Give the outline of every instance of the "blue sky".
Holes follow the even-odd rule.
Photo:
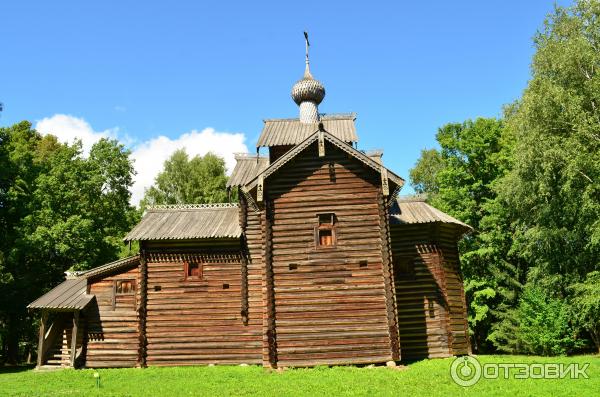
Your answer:
[[[303,29],[309,31],[311,42],[311,72],[325,84],[327,94],[319,109],[323,112],[356,112],[360,149],[384,148],[384,163],[406,179],[422,148],[435,147],[435,133],[442,124],[483,116],[500,116],[502,106],[518,98],[527,83],[533,50],[532,37],[554,5],[549,1],[509,1],[353,2],[297,1],[257,2],[117,1],[87,2],[82,1],[7,1],[0,7],[0,100],[5,105],[0,120],[2,126],[29,119],[44,132],[53,132],[67,140],[81,134],[85,141],[102,136],[116,137],[137,151],[137,169],[148,185],[161,161],[175,148],[184,144],[191,154],[213,150],[227,156],[227,151],[253,150],[265,118],[297,117],[297,108],[288,94],[294,82],[302,76],[304,57]]]

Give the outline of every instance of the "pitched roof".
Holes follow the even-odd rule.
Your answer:
[[[108,263],[86,271],[75,273],[78,278],[85,278],[87,279],[92,277],[101,276],[113,272],[113,271],[123,269],[135,265],[139,264],[140,256],[138,255],[134,255]]]
[[[408,224],[441,223],[448,223],[457,225],[465,229],[465,232],[473,230],[470,226],[428,204],[421,198],[397,198],[397,205],[392,206],[390,209],[390,220],[391,224]]]
[[[222,203],[220,204],[201,204],[156,206],[147,210],[142,219],[125,237],[123,241],[146,240],[173,240],[207,238],[239,238],[242,232],[239,223],[239,212],[237,204]]]
[[[139,254],[122,259],[91,269],[87,271],[74,273],[75,277],[66,280],[47,293],[28,305],[27,308],[32,309],[49,309],[57,311],[65,311],[82,310],[94,299],[95,295],[91,294],[87,294],[87,280],[92,277],[103,275],[114,271],[136,265],[139,261]]]
[[[269,158],[262,156],[255,156],[247,154],[236,154],[235,158],[237,161],[232,173],[228,180],[227,187],[238,186],[242,186],[244,185],[255,177],[269,165]]]
[[[284,145],[296,145],[304,140],[313,133],[318,130],[318,123],[301,123],[297,117],[292,119],[270,119],[264,120],[265,124],[257,143],[257,147],[266,147]],[[319,122],[323,123],[325,130],[329,132],[343,142],[357,142],[358,138],[354,122],[356,118],[356,113],[340,114],[322,115]]]
[[[260,173],[265,179],[291,160],[319,139],[319,130],[309,136],[303,141],[291,149]],[[343,141],[339,139],[327,131],[323,131],[323,136],[324,140],[329,142],[338,148],[346,152],[377,172],[379,172],[383,166],[377,161]],[[387,169],[388,179],[400,187],[404,185],[404,179]],[[258,181],[258,175],[247,183],[245,187],[248,191],[255,187]]]
[[[87,281],[84,277],[80,279],[70,279],[65,281],[27,306],[30,309],[42,309],[67,310],[80,310],[86,307],[95,296],[87,294]]]

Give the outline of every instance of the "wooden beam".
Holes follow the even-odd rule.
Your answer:
[[[38,368],[43,365],[44,347],[44,342],[45,338],[46,328],[48,317],[48,313],[45,309],[42,312],[39,333],[38,351],[37,358],[37,366]]]
[[[389,183],[388,179],[387,170],[385,167],[381,166],[380,170],[381,176],[381,180],[382,192],[385,197],[389,196]]]
[[[258,176],[257,193],[257,202],[259,203],[263,201],[264,193],[264,177],[262,174]]]
[[[384,196],[379,198],[379,205],[381,228],[382,254],[382,263],[384,283],[384,291],[386,303],[387,317],[390,341],[390,348],[392,360],[396,361],[400,360],[401,353],[400,348],[400,337],[398,323],[398,315],[396,297],[395,278],[394,273],[391,243],[391,238],[389,226],[389,213]]]
[[[139,298],[140,298],[138,311],[138,357],[137,362],[139,366],[143,368],[147,366],[147,312],[148,290],[147,286],[148,282],[148,275],[147,252],[145,244],[142,244],[140,252],[139,284]]]
[[[76,351],[77,343],[77,338],[79,323],[79,311],[75,311],[73,314],[73,325],[71,337],[70,363],[71,367],[75,368]]]
[[[324,157],[325,155],[325,149],[324,136],[323,131],[319,131],[318,140],[318,153],[319,157]]]

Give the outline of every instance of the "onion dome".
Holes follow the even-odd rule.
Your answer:
[[[291,92],[291,96],[294,101],[300,108],[299,117],[301,123],[315,123],[319,121],[318,105],[321,103],[325,96],[325,89],[322,83],[315,79],[313,77],[310,72],[309,63],[309,57],[308,50],[309,48],[308,35],[305,31],[304,33],[306,44],[306,66],[303,78],[295,83]]]
[[[317,105],[321,103],[325,96],[325,89],[322,83],[312,77],[310,72],[308,63],[307,62],[305,74],[303,78],[295,83],[292,89],[291,94],[293,100],[298,105],[305,101],[313,102]]]

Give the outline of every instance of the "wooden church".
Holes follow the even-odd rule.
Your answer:
[[[382,164],[382,153],[356,150],[355,114],[323,115],[317,111],[326,90],[309,72],[308,42],[304,77],[293,86],[292,97],[299,107],[299,119],[266,119],[256,149],[267,148],[268,155],[239,155],[227,188],[237,191],[238,203],[158,206],[147,210],[139,224],[123,239],[127,242],[140,241],[140,254],[79,273],[69,274],[67,280],[28,306],[41,312],[37,366],[119,367],[221,364],[261,364],[268,367],[363,364],[469,354],[465,299],[456,243],[471,227],[421,201],[398,199],[404,180]]]

